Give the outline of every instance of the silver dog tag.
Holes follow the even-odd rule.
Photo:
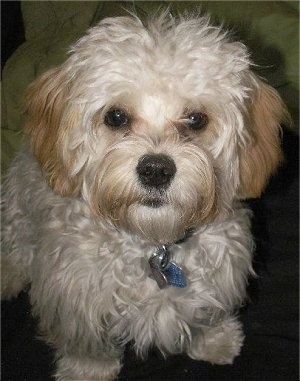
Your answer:
[[[162,289],[166,287],[168,285],[168,281],[166,275],[158,269],[156,268],[152,268],[150,265],[151,269],[151,272],[153,277],[160,289]]]
[[[162,245],[164,246],[158,248],[156,252],[153,254],[149,260],[149,263],[152,275],[159,287],[161,289],[165,288],[169,283],[166,274],[163,272],[168,265],[169,263],[170,258],[170,254],[166,246]]]

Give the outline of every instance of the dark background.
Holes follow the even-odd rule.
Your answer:
[[[246,338],[242,352],[232,366],[213,366],[207,363],[194,361],[183,355],[171,356],[165,361],[158,352],[153,350],[146,361],[137,360],[132,350],[128,346],[124,360],[124,367],[119,377],[120,381],[179,381],[183,380],[190,381],[250,380],[265,381],[298,381],[298,223],[299,219],[298,212],[298,138],[290,130],[284,129],[283,142],[283,149],[285,153],[285,162],[261,199],[247,201],[254,212],[253,231],[257,246],[254,266],[260,277],[250,282],[249,287],[250,303],[241,312]],[[17,299],[2,303],[2,352],[1,361],[2,381],[50,381],[54,368],[53,351],[37,339],[36,323],[31,316],[27,293],[22,293]],[[24,39],[24,33],[19,1],[1,3],[2,43],[1,67]]]

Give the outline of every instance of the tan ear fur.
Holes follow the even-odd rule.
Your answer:
[[[238,192],[240,198],[252,198],[259,197],[265,188],[270,177],[276,170],[283,157],[281,149],[281,141],[280,137],[281,133],[280,122],[286,119],[288,113],[279,95],[275,89],[259,80],[257,80],[258,85],[254,92],[254,99],[251,104],[247,118],[248,122],[249,133],[251,137],[252,143],[248,146],[240,148],[239,156],[240,164],[240,185]]]
[[[25,99],[25,109],[28,119],[24,128],[25,134],[28,135],[32,150],[40,164],[45,177],[51,188],[57,193],[63,196],[68,196],[78,194],[78,179],[69,177],[67,169],[71,163],[71,159],[62,158],[62,151],[63,137],[72,126],[74,122],[74,115],[66,116],[66,105],[71,85],[69,85],[60,66],[45,73],[29,86]]]

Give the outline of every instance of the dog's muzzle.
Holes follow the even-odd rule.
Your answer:
[[[147,188],[156,189],[166,189],[170,184],[176,172],[176,166],[172,158],[164,154],[146,154],[140,158],[138,164],[136,168],[139,180],[142,185]]]

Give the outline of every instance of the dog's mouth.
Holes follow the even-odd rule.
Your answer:
[[[164,205],[165,203],[165,201],[163,199],[159,198],[155,198],[149,197],[151,198],[143,198],[141,202],[142,205],[145,206],[153,208],[158,208]]]
[[[141,205],[146,206],[152,208],[159,208],[163,206],[167,203],[167,200],[166,195],[164,191],[150,191],[148,192],[143,194],[140,199],[139,202]]]

